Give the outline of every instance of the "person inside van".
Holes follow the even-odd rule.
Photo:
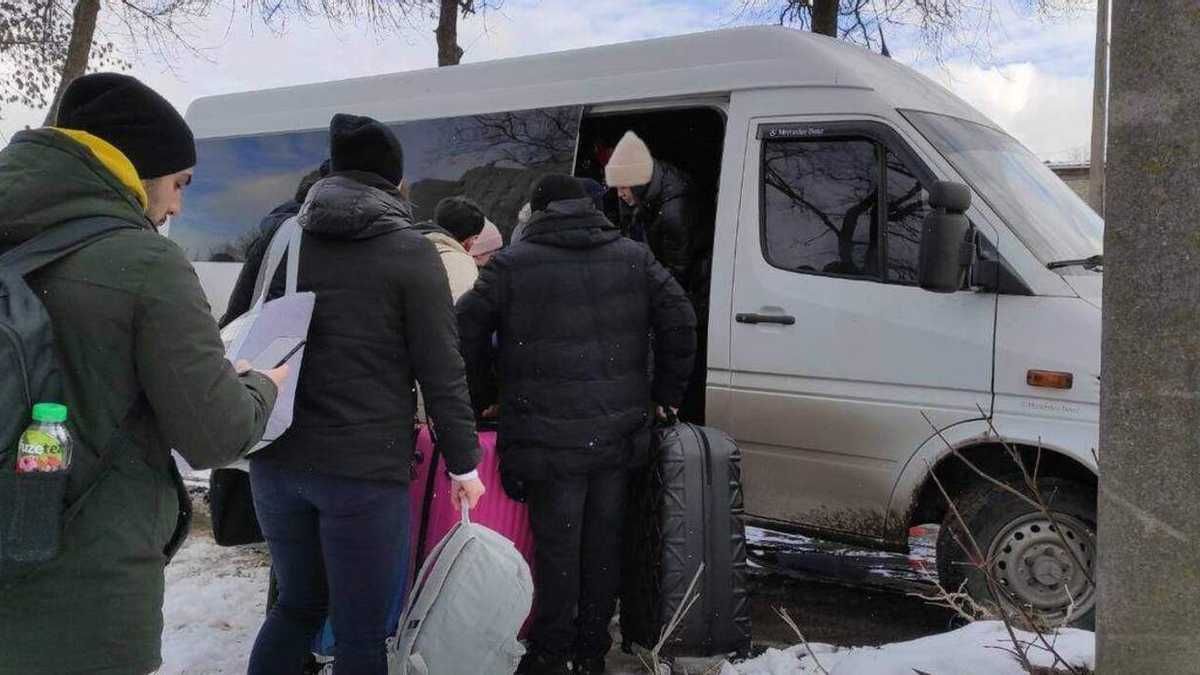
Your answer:
[[[162,96],[134,78],[107,72],[75,78],[62,95],[56,126],[19,132],[0,155],[0,254],[32,240],[101,217],[126,225],[25,277],[43,304],[56,340],[71,436],[74,443],[64,501],[78,505],[63,529],[59,556],[34,568],[7,569],[7,559],[0,563],[0,674],[57,675],[64,673],[150,673],[160,668],[165,566],[186,537],[190,503],[170,450],[175,448],[193,467],[206,468],[230,464],[260,440],[288,368],[259,373],[229,364],[205,295],[183,250],[155,230],[182,210],[184,191],[191,181],[196,155],[192,132],[180,114]],[[28,415],[24,402],[5,401],[7,415]],[[0,459],[0,472],[14,472],[12,464]],[[0,504],[14,504],[12,493],[0,496]],[[11,481],[2,481],[0,491],[15,487]],[[3,378],[19,377],[6,369]]]
[[[567,175],[549,175],[535,183],[530,199],[532,213],[523,242],[503,249],[481,272],[479,282],[461,298],[457,307],[463,350],[472,381],[489,376],[493,332],[503,337],[498,349],[500,414],[498,437],[505,488],[525,492],[535,539],[535,590],[537,601],[530,635],[531,649],[519,672],[534,675],[568,673],[567,662],[574,661],[576,673],[602,673],[611,641],[608,630],[620,586],[621,540],[629,470],[647,461],[653,406],[677,408],[683,397],[696,346],[695,314],[683,290],[647,248],[628,239],[600,213],[580,182]],[[654,373],[649,374],[650,330],[655,333]],[[493,401],[474,401],[481,410]]]
[[[698,319],[698,332],[702,337],[707,335],[711,266],[711,247],[704,241],[712,235],[703,234],[698,212],[698,198],[687,175],[675,166],[652,157],[647,145],[633,131],[627,131],[614,149],[604,170],[608,185],[617,189],[622,225],[626,235],[649,246],[658,260],[668,268],[688,294]],[[683,410],[685,420],[702,420],[705,410],[707,340],[701,339]]]
[[[473,286],[478,276],[477,266],[474,258],[468,251],[483,229],[485,220],[482,210],[473,200],[462,196],[443,198],[435,207],[434,221],[420,224],[418,228],[437,248],[449,282],[452,299],[456,301]]]
[[[249,310],[253,301],[254,290],[262,263],[272,239],[282,223],[298,214],[312,186],[329,173],[329,161],[327,160],[317,168],[307,174],[301,179],[293,198],[279,205],[263,218],[258,227],[258,235],[248,249],[244,263],[237,278],[224,314],[217,324],[223,328]],[[281,263],[279,270],[271,282],[272,288],[283,289],[287,265]]]
[[[653,158],[645,142],[632,131],[628,131],[617,144],[605,167],[605,179],[609,188],[616,188],[621,204],[622,229],[628,237],[648,245],[658,260],[669,269],[681,286],[690,290],[693,259],[693,229],[698,226],[696,208],[688,177],[674,166]]]
[[[336,673],[387,673],[385,638],[394,630],[389,613],[404,590],[408,560],[408,484],[413,453],[414,385],[419,382],[427,409],[438,429],[440,449],[453,478],[452,500],[474,507],[486,490],[474,471],[480,455],[447,277],[435,246],[411,226],[410,207],[397,190],[403,176],[403,151],[390,128],[370,118],[339,114],[330,123],[331,174],[312,187],[298,221],[303,232],[298,288],[317,296],[295,400],[293,424],[279,440],[251,456],[250,470],[255,506],[277,576],[279,596],[256,640],[249,665],[251,675],[300,672],[328,609],[336,641]]]

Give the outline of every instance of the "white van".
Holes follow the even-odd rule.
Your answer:
[[[481,203],[491,220],[510,233],[532,180],[551,170],[602,179],[606,153],[626,129],[637,130],[656,156],[688,174],[697,206],[696,230],[713,236],[710,302],[705,336],[707,399],[695,416],[734,435],[744,452],[745,509],[754,522],[903,552],[914,524],[949,522],[947,505],[931,470],[958,505],[1009,595],[1038,613],[1088,622],[1093,613],[1100,357],[1101,220],[1020,143],[945,89],[901,64],[859,48],[812,34],[774,27],[745,28],[470,65],[199,99],[186,114],[197,136],[199,162],[184,214],[173,221],[170,236],[190,252],[217,313],[221,312],[260,218],[293,195],[299,178],[325,159],[327,122],[337,111],[368,115],[394,125],[405,147],[407,177],[419,219],[443,196],[465,193]],[[932,196],[951,204],[966,195],[974,243],[967,283],[928,291],[920,285],[922,245],[935,257],[934,237],[957,258],[956,232],[930,215]],[[1016,485],[1021,475],[1008,449],[1026,459],[1057,514],[1054,520],[983,478],[983,473]],[[943,582],[987,596],[945,527],[937,550]],[[925,261],[931,270],[959,263],[944,256]],[[938,180],[970,186],[959,196]]]

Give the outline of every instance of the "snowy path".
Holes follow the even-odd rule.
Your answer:
[[[247,660],[264,613],[268,574],[266,552],[260,547],[221,548],[215,545],[209,532],[199,527],[167,570],[167,593],[164,607],[163,666],[160,675],[227,675],[245,673]],[[822,666],[834,675],[912,675],[913,671],[940,675],[954,673],[1012,675],[1022,672],[1005,648],[1011,646],[1001,624],[985,621],[952,632],[876,648],[841,649],[825,645],[813,645]],[[723,669],[719,675],[795,675],[820,672],[802,647],[769,651],[757,660]],[[1067,629],[1057,639],[1057,649],[1074,663],[1094,668],[1094,633]],[[629,657],[611,661],[612,673],[624,675],[635,672]],[[1035,648],[1030,657],[1036,665],[1050,665],[1051,659],[1045,652]]]
[[[268,572],[266,550],[259,547],[220,548],[214,543],[209,532],[200,529],[192,535],[166,571],[166,596],[164,605],[163,666],[159,675],[195,675],[244,674],[253,642],[264,617]]]

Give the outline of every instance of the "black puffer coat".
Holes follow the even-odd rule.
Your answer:
[[[692,285],[691,268],[696,254],[695,229],[699,226],[695,201],[688,178],[674,166],[655,160],[651,183],[634,189],[640,203],[634,208],[621,203],[623,228],[626,235],[647,243],[657,258],[686,290]]]
[[[433,244],[412,228],[409,208],[396,189],[372,173],[346,172],[333,175],[314,186],[299,218],[304,232],[297,290],[316,292],[317,299],[295,400],[293,425],[278,441],[252,457],[290,467],[353,478],[408,482],[413,448],[414,378],[420,382],[426,407],[438,430],[439,446],[452,473],[465,474],[477,466],[479,452],[448,284],[441,260]]]
[[[477,285],[458,302],[460,333],[469,373],[487,373],[492,332],[499,331],[500,417],[499,437],[506,476],[530,482],[558,475],[621,466],[648,443],[651,404],[679,405],[692,369],[696,345],[695,314],[683,290],[647,248],[626,238],[595,208],[590,198],[555,202],[529,222],[526,239],[501,251],[482,271]],[[650,331],[655,333],[654,378],[649,377]]]

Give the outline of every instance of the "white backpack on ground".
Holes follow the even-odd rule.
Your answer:
[[[388,641],[389,675],[450,675],[474,673],[509,675],[515,672],[525,651],[516,637],[532,608],[533,587],[530,569],[520,553],[510,541],[495,531],[470,522],[465,508],[462,519],[428,556],[415,580],[406,609],[400,620],[396,635]]]

